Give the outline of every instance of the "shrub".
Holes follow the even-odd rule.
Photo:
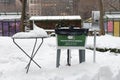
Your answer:
[[[108,48],[110,49],[106,48],[96,48],[96,51],[104,52],[108,51],[116,53],[120,53],[120,49],[114,48]],[[94,50],[94,48],[89,48],[91,47],[87,48],[87,49]]]

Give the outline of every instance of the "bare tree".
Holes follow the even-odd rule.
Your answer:
[[[98,0],[80,0],[76,3],[80,4],[78,6],[78,11],[82,18],[83,19],[85,20],[86,19],[90,18],[91,16],[92,11],[94,11],[98,10],[97,1]]]
[[[21,0],[22,4],[22,12],[21,19],[20,30],[22,31],[26,31],[24,29],[25,25],[24,25],[26,13],[26,8],[27,0]]]
[[[120,0],[103,0],[104,11],[119,11],[120,9]]]
[[[103,4],[102,0],[98,0],[99,7],[100,13],[100,33],[101,35],[105,35],[104,24],[103,18],[104,14],[103,8]]]

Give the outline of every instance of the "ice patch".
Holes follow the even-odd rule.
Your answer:
[[[120,70],[119,70],[117,75],[114,75],[116,76],[112,79],[115,80],[120,80]]]
[[[85,74],[86,75],[84,75],[80,78],[75,79],[77,80],[91,80],[91,77]]]
[[[113,80],[113,74],[111,70],[108,66],[104,66],[100,68],[97,74],[96,73],[92,80]]]
[[[3,73],[4,72],[0,71],[0,79],[2,77]]]
[[[15,63],[18,62],[27,62],[25,58],[21,57],[10,57],[9,59],[10,61]]]
[[[56,75],[53,75],[53,77],[47,80],[64,80],[64,78],[60,76]]]
[[[4,63],[9,63],[9,60],[4,58],[1,58],[0,61],[0,63],[4,64],[2,63],[6,64]]]

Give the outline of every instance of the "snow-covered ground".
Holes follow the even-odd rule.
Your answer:
[[[42,46],[39,50],[37,54],[34,59],[35,59],[42,68],[40,70],[32,61],[29,72],[27,75],[25,67],[27,64],[29,60],[29,58],[20,50],[18,48],[13,42],[11,37],[0,37],[0,80],[120,80],[120,54],[116,55],[113,53],[108,52],[110,51],[104,52],[96,52],[96,63],[93,63],[93,51],[91,50],[86,49],[86,61],[83,63],[79,64],[78,54],[78,50],[72,50],[71,57],[72,55],[71,62],[71,66],[66,66],[67,59],[66,50],[62,50],[60,66],[59,68],[56,68],[56,41],[55,37],[51,37],[44,39],[44,42]],[[98,36],[97,39],[97,47],[116,48],[120,48],[120,39],[119,37],[115,37],[108,35],[104,35],[106,36]],[[35,40],[31,39],[29,40],[17,40],[17,41],[25,50],[30,56],[31,54],[32,48]],[[88,35],[86,47],[93,47],[93,37]],[[41,39],[39,39],[38,43],[40,43]]]

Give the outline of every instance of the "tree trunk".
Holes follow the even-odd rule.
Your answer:
[[[24,32],[25,31],[24,27],[25,27],[24,23],[26,14],[26,6],[27,0],[22,0],[22,10],[21,19],[20,30]]]
[[[104,19],[103,18],[104,14],[103,9],[103,5],[102,0],[98,0],[100,13],[100,35],[105,35],[104,24]]]

